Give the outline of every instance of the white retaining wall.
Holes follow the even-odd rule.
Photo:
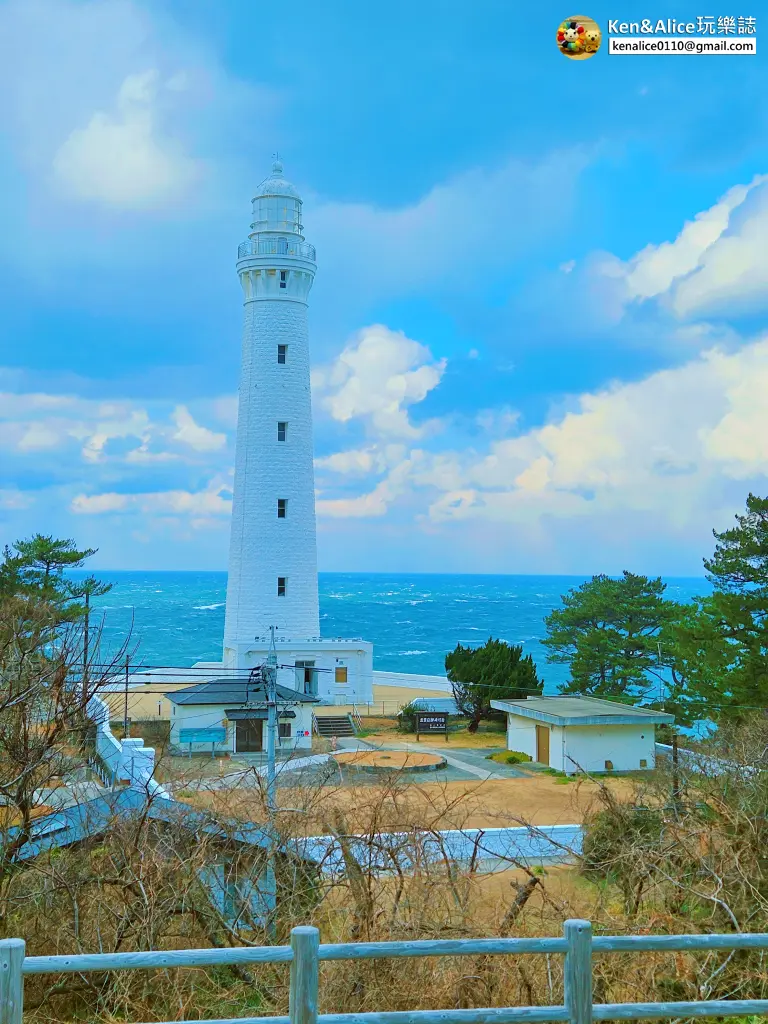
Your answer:
[[[112,782],[127,782],[129,787],[142,790],[150,796],[170,799],[170,794],[153,778],[155,754],[154,748],[146,748],[142,738],[118,740],[112,733],[110,727],[110,711],[108,705],[98,697],[94,696],[88,701],[87,714],[96,726],[96,751],[109,772]]]

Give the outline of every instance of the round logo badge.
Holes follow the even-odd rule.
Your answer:
[[[591,18],[580,14],[566,19],[560,24],[557,34],[557,41],[558,47],[563,54],[571,59],[582,60],[591,57],[599,50],[601,43],[601,32],[596,22]]]

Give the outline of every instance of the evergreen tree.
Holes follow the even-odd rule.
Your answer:
[[[5,548],[5,557],[18,582],[19,588],[54,602],[64,601],[71,596],[64,575],[66,570],[81,567],[87,558],[96,553],[96,549],[79,550],[73,540],[56,540],[52,537],[36,534],[31,539],[14,542],[13,551]]]
[[[480,721],[492,715],[491,700],[511,700],[524,698],[541,693],[543,684],[538,678],[535,665],[531,656],[523,656],[521,645],[511,645],[491,637],[485,645],[478,648],[466,647],[460,644],[445,659],[446,671],[459,712],[470,720],[468,730],[471,734],[477,731]]]
[[[665,625],[679,615],[678,606],[664,598],[665,585],[660,578],[652,579],[625,571],[619,580],[600,574],[562,596],[562,608],[556,609],[545,618],[547,636],[542,642],[549,650],[548,661],[570,665],[571,677],[562,692],[635,698],[661,685],[663,657],[659,649],[659,637]]]
[[[673,685],[671,696],[677,704],[678,711],[686,720],[723,717],[736,718],[748,716],[751,709],[768,706],[768,499],[749,494],[746,504],[746,514],[736,516],[736,526],[721,533],[713,530],[716,546],[712,558],[704,561],[707,577],[715,589],[711,595],[697,598],[678,622],[670,625],[664,639],[672,657]]]

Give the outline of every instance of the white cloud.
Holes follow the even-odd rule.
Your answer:
[[[157,124],[157,94],[160,87],[168,88],[167,83],[161,85],[158,71],[154,69],[125,77],[118,92],[114,112],[95,111],[85,127],[74,129],[53,157],[53,168],[56,176],[69,192],[79,198],[127,207],[138,206],[183,193],[197,174],[196,163],[184,154],[179,144],[163,136]]]
[[[173,435],[173,439],[201,452],[215,451],[219,450],[225,446],[227,439],[225,434],[217,433],[197,424],[187,408],[182,405],[175,408],[173,418],[177,428]]]
[[[187,406],[178,404],[171,410],[162,402],[139,404],[129,400],[105,401],[37,393],[18,394],[0,393],[0,447],[23,453],[54,451],[78,451],[80,460],[90,465],[127,463],[134,466],[203,459],[209,453],[222,451],[227,445],[227,434],[215,432],[198,422]],[[135,439],[139,444],[127,451],[113,449],[111,441]],[[211,403],[202,403],[204,413]]]
[[[34,502],[33,496],[29,493],[15,488],[0,489],[0,509],[12,511],[17,511],[24,510],[30,507]]]
[[[492,440],[484,452],[404,450],[386,466],[374,458],[375,448],[342,453],[336,468],[350,475],[358,468],[384,476],[374,488],[362,494],[333,498],[323,491],[317,504],[320,517],[381,517],[398,504],[425,511],[433,524],[480,520],[494,523],[504,529],[539,530],[539,543],[549,545],[580,520],[613,524],[613,531],[629,516],[641,516],[661,534],[709,528],[723,503],[743,504],[744,481],[765,488],[768,471],[768,337],[749,344],[732,354],[715,348],[675,369],[657,372],[638,382],[622,383],[579,396],[575,409],[549,423],[515,436]]]
[[[393,209],[363,203],[321,202],[307,193],[307,223],[312,225],[312,238],[323,250],[324,275],[344,282],[345,303],[370,294],[387,295],[421,292],[426,285],[435,289],[465,292],[476,287],[478,281],[503,272],[510,262],[525,254],[561,228],[561,209],[568,204],[582,170],[593,158],[587,147],[578,146],[554,153],[539,162],[511,159],[494,168],[473,168],[437,185],[417,200]]]
[[[130,494],[111,492],[92,495],[79,494],[73,498],[70,511],[82,515],[100,515],[118,512],[135,511],[148,515],[190,516],[201,522],[215,516],[229,516],[231,512],[231,499],[228,495],[228,485],[216,481],[204,490],[195,492],[178,490]]]
[[[318,370],[313,374],[313,387],[320,400],[320,406],[328,411],[334,420],[344,423],[357,418],[365,420],[379,435],[409,438],[420,437],[435,424],[416,426],[409,420],[408,407],[421,401],[439,384],[446,367],[446,360],[435,361],[426,347],[382,325],[373,325],[363,329],[330,367]]]
[[[314,460],[316,469],[344,476],[363,476],[382,472],[401,461],[406,455],[406,446],[399,444],[371,445],[369,448],[343,451]]]
[[[678,318],[689,319],[716,313],[736,312],[768,305],[768,175],[759,175],[750,184],[734,186],[716,203],[685,224],[674,240],[647,246],[626,262],[611,255],[595,255],[586,267],[587,274],[603,285],[600,293],[602,304],[609,315],[618,320],[627,304],[655,299]]]

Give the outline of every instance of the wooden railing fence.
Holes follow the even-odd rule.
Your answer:
[[[768,1014],[768,1000],[720,1000],[676,1002],[593,1004],[592,953],[758,949],[768,948],[768,934],[592,936],[591,923],[583,920],[565,921],[563,938],[507,938],[330,944],[320,945],[318,929],[309,925],[292,929],[290,946],[45,956],[26,957],[23,939],[0,940],[0,1024],[23,1024],[23,975],[268,963],[290,962],[289,1016],[231,1018],[208,1021],[188,1021],[184,1024],[516,1024],[563,1021],[572,1024],[589,1024],[593,1021],[752,1016]],[[564,1005],[552,1006],[318,1014],[319,962],[327,961],[442,956],[532,954],[564,954]]]

